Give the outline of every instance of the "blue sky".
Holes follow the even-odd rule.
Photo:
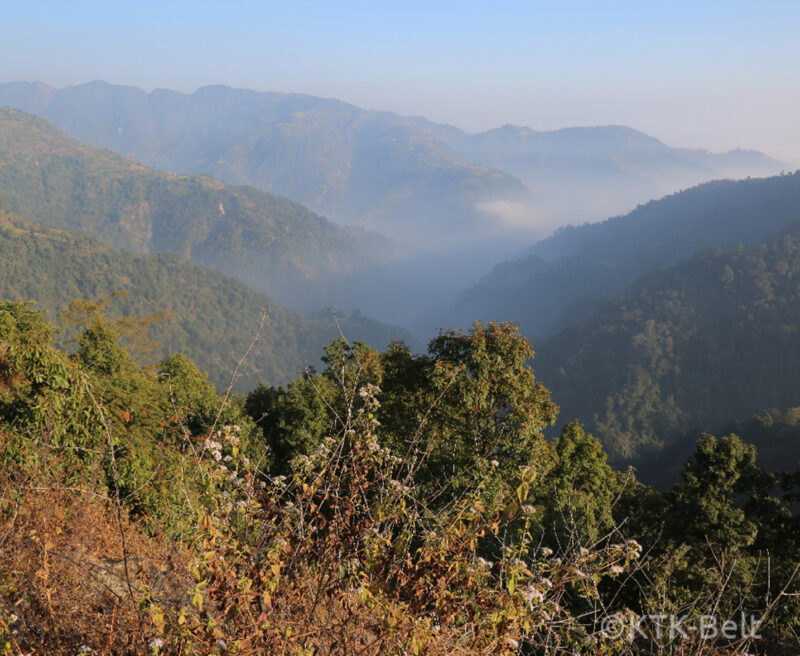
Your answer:
[[[4,2],[0,39],[0,80],[39,80],[57,87],[98,79],[146,88],[167,87],[189,92],[205,84],[220,83],[263,90],[294,91],[339,98],[362,106],[420,115],[475,131],[513,122],[542,130],[574,125],[625,124],[648,132],[672,145],[723,149],[738,146],[759,148],[800,166],[800,38],[800,1],[702,2],[599,2],[415,2],[225,2],[51,2]]]

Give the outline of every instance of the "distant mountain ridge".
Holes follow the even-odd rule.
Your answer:
[[[0,108],[0,200],[7,209],[35,220],[64,229],[78,230],[101,240],[109,246],[138,253],[175,252],[196,263],[216,267],[287,304],[297,306],[302,295],[321,281],[350,274],[390,255],[396,247],[382,236],[336,225],[295,202],[248,187],[233,187],[206,176],[185,176],[152,169],[126,157],[67,138],[43,119],[12,109]]]
[[[449,135],[448,143],[478,162],[506,171],[522,180],[532,192],[531,211],[550,214],[550,223],[578,223],[589,220],[596,220],[628,210],[639,204],[699,183],[721,178],[774,175],[788,166],[757,151],[735,150],[726,153],[710,153],[706,151],[671,148],[656,138],[625,126],[574,127],[548,131],[538,131],[523,127],[507,125],[500,128],[473,135]]]
[[[125,154],[157,167],[186,174],[210,174],[232,184],[246,184],[290,197],[340,222],[360,224],[426,248],[431,242],[449,243],[492,237],[506,229],[546,230],[565,223],[599,219],[631,209],[634,205],[697,183],[721,177],[774,174],[787,167],[759,153],[747,151],[715,154],[671,148],[654,138],[623,126],[572,128],[543,132],[511,125],[472,135],[452,126],[433,123],[425,119],[363,109],[335,99],[208,86],[188,95],[161,89],[150,92],[98,81],[57,90],[38,83],[0,83],[0,102],[42,116],[71,136]]]

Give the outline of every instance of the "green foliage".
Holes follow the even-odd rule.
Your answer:
[[[121,531],[128,513],[141,529],[163,537],[184,562],[186,595],[168,603],[143,585],[120,600],[132,617],[127,630],[145,643],[158,637],[165,653],[199,653],[222,640],[228,650],[305,654],[327,643],[331,654],[370,653],[466,654],[507,653],[550,648],[581,654],[645,653],[654,646],[603,633],[602,617],[617,612],[634,619],[646,613],[734,616],[744,607],[764,618],[763,632],[778,644],[800,628],[795,566],[800,559],[797,519],[792,507],[800,474],[771,475],[758,466],[755,449],[734,436],[701,439],[678,485],[662,496],[611,468],[598,441],[572,422],[554,443],[545,442],[540,431],[555,418],[556,407],[529,367],[532,350],[513,324],[477,324],[468,332],[446,332],[432,340],[428,356],[417,356],[398,342],[381,354],[365,345],[336,339],[325,349],[323,372],[309,371],[285,388],[258,387],[245,401],[219,395],[203,373],[183,354],[171,355],[156,368],[138,365],[108,316],[93,310],[72,357],[54,347],[55,328],[25,303],[2,302],[0,314],[0,483],[15,491],[0,506],[4,535],[13,534],[25,494],[32,488],[86,495],[99,501]],[[56,591],[48,588],[47,539],[39,540],[45,563],[24,585],[38,591],[43,604],[18,604],[9,586],[0,587],[0,605],[41,618]],[[663,650],[691,647],[679,641],[655,646]],[[59,633],[52,642],[74,640]],[[14,539],[31,543],[30,533]]]
[[[552,468],[543,476],[540,486],[533,497],[538,505],[545,510],[539,520],[543,535],[552,548],[565,540],[569,531],[576,531],[584,541],[595,541],[612,529],[615,524],[613,504],[623,492],[628,482],[623,475],[613,470],[606,462],[606,455],[599,441],[585,432],[576,421],[565,426],[556,442]]]
[[[260,426],[265,442],[269,445],[270,461],[266,464],[276,473],[288,473],[290,460],[298,455],[310,455],[319,444],[322,437],[331,429],[332,423],[329,411],[324,399],[318,390],[312,373],[301,377],[289,384],[288,388],[259,386],[248,395],[244,406],[245,412]]]
[[[120,336],[100,312],[93,313],[92,323],[79,334],[77,350],[71,359],[53,344],[55,331],[42,314],[21,303],[0,303],[0,342],[2,346],[0,412],[2,443],[0,457],[5,470],[23,479],[40,480],[94,492],[109,498],[119,498],[127,508],[175,534],[187,530],[194,518],[201,493],[208,486],[197,458],[219,431],[235,432],[240,453],[261,454],[254,426],[235,404],[224,402],[202,373],[184,356],[172,356],[160,367],[160,373],[137,364],[123,347]]]
[[[488,475],[511,483],[518,478],[520,466],[526,465],[541,446],[541,430],[554,421],[557,410],[546,389],[536,381],[528,363],[534,352],[512,324],[476,324],[470,332],[446,332],[431,341],[428,355],[413,355],[404,344],[396,342],[382,355],[362,343],[350,344],[339,338],[326,347],[324,372],[311,371],[291,384],[287,390],[260,388],[249,394],[246,407],[251,417],[261,425],[265,438],[276,458],[274,466],[283,470],[294,455],[310,453],[331,428],[331,420],[347,426],[348,412],[358,389],[371,385],[381,388],[375,415],[380,423],[379,438],[406,462],[410,473],[434,487],[445,481],[452,496],[472,487],[477,479]]]

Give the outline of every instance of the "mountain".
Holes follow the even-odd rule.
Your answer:
[[[71,136],[110,149],[157,167],[186,174],[209,174],[232,184],[252,186],[289,197],[342,223],[356,223],[398,238],[456,239],[459,233],[469,233],[485,218],[475,205],[483,201],[516,196],[525,192],[520,182],[505,173],[477,164],[446,145],[424,120],[410,121],[391,113],[364,110],[340,101],[297,94],[262,93],[219,86],[204,87],[189,95],[161,89],[148,93],[136,88],[95,82],[55,91],[37,83],[0,85],[0,102],[41,115]]]
[[[755,151],[738,150],[723,154],[672,148],[650,136],[624,126],[579,127],[545,131],[509,125],[477,134],[418,118],[362,109],[336,99],[208,86],[188,95],[160,88],[149,93],[137,88],[98,81],[57,90],[40,83],[0,83],[0,102],[44,117],[68,135],[134,158],[155,167],[186,174],[209,174],[231,184],[245,184],[292,198],[338,222],[372,228],[424,250],[498,239],[505,233],[522,230],[539,236],[560,225],[598,219],[630,210],[638,204],[711,179],[774,174],[788,167]]]
[[[443,133],[449,144],[479,163],[506,171],[522,180],[532,192],[528,215],[548,221],[550,226],[593,220],[625,211],[639,204],[689,186],[719,178],[777,174],[787,166],[756,151],[736,150],[722,154],[672,148],[655,138],[625,126],[576,127],[549,131],[537,131],[529,128],[508,125],[474,135]]]
[[[754,150],[737,148],[725,153],[714,153],[704,150],[679,149],[678,152],[700,164],[712,169],[725,177],[742,178],[749,176],[764,176],[776,173],[780,169],[787,168],[785,164],[769,157],[758,151]]]
[[[757,243],[770,233],[798,219],[800,203],[800,172],[763,179],[712,182],[644,204],[628,214],[597,223],[564,228],[534,246],[524,257],[497,267],[468,289],[462,292],[451,310],[442,312],[434,321],[456,325],[482,319],[519,321],[526,335],[542,337],[588,316],[603,300],[615,297],[645,273],[672,265],[682,258],[690,257],[699,250]]]
[[[800,218],[795,209],[793,222],[776,236],[756,246],[705,251],[668,269],[647,275],[584,323],[567,329],[537,345],[537,375],[552,391],[562,407],[562,420],[579,417],[617,459],[655,457],[652,452],[669,445],[690,429],[714,431],[729,420],[743,420],[766,408],[794,408],[800,398],[800,245]],[[763,217],[768,217],[769,205],[765,197]]]
[[[387,256],[395,248],[387,239],[360,230],[338,226],[293,201],[251,188],[229,186],[207,176],[189,176],[163,172],[108,151],[69,139],[44,120],[16,110],[0,108],[0,200],[7,209],[34,220],[68,230],[77,230],[98,238],[110,247],[140,253],[177,252],[195,263],[214,266],[287,304],[299,306],[307,293],[334,278],[347,275]]]
[[[163,355],[185,352],[223,389],[228,385],[237,359],[244,354],[257,331],[259,315],[264,308],[268,310],[261,334],[239,372],[235,388],[246,392],[260,382],[281,384],[297,376],[304,368],[317,362],[323,346],[341,331],[351,340],[362,340],[377,346],[384,346],[393,338],[412,340],[407,333],[372,321],[358,314],[340,317],[337,324],[333,312],[319,312],[309,316],[276,305],[270,298],[211,268],[193,265],[173,254],[139,255],[110,249],[96,239],[35,223],[0,209],[0,298],[16,301],[35,300],[39,308],[47,310],[53,318],[76,298],[97,299],[121,290],[127,293],[113,301],[108,311],[114,316],[140,315],[165,311],[169,317],[150,327],[150,336],[161,344]]]

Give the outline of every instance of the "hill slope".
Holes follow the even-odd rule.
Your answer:
[[[674,441],[689,429],[715,430],[726,421],[746,418],[765,408],[791,408],[800,400],[800,243],[800,215],[795,221],[780,238],[757,246],[704,252],[667,270],[646,277],[580,327],[570,328],[538,345],[537,372],[561,403],[563,420],[578,416],[617,458],[628,459]]]
[[[349,274],[392,249],[388,241],[376,235],[338,226],[290,200],[246,187],[231,187],[211,178],[165,173],[113,153],[69,139],[44,120],[9,108],[0,109],[0,201],[8,210],[62,229],[78,230],[98,238],[111,247],[141,253],[174,251],[199,264],[214,266],[291,305],[310,287],[333,276]]]
[[[255,334],[262,308],[269,309],[263,330],[250,356],[243,365],[236,387],[245,392],[260,382],[276,384],[290,380],[307,366],[317,362],[323,345],[339,333],[332,314],[317,313],[313,318],[275,305],[268,297],[213,269],[192,265],[171,254],[139,255],[112,250],[94,239],[38,224],[0,210],[0,298],[18,301],[35,299],[40,307],[54,313],[67,307],[74,298],[99,298],[120,290],[128,293],[114,301],[110,309],[116,315],[145,314],[157,311],[170,312],[168,319],[151,327],[151,334],[163,347],[163,355],[181,351],[187,354],[221,386],[227,386],[237,360],[245,351]],[[393,337],[408,338],[407,334],[356,315],[341,320],[342,329],[348,338],[385,346]]]

